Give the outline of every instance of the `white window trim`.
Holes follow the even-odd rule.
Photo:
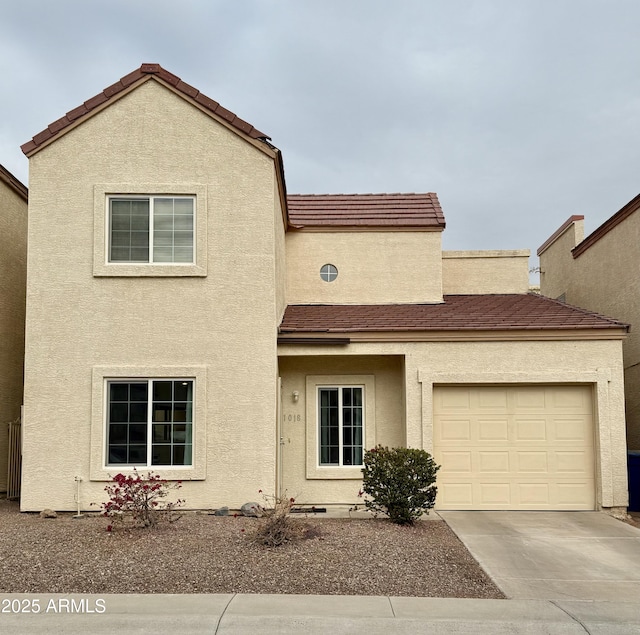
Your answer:
[[[203,277],[207,275],[207,185],[192,183],[161,184],[157,183],[121,183],[119,184],[95,184],[94,189],[94,252],[93,275],[97,277]],[[127,197],[146,196],[195,197],[194,220],[194,263],[145,263],[109,262],[109,198],[118,196]]]
[[[134,466],[122,464],[107,465],[107,387],[109,381],[134,381],[138,379],[162,379],[173,380],[186,378],[194,381],[193,432],[192,466],[135,466],[138,471],[151,471],[170,480],[204,480],[206,476],[206,413],[206,366],[97,366],[92,369],[91,455],[90,478],[94,481],[109,481],[117,473],[128,473],[133,471]]]
[[[316,430],[317,448],[316,461],[319,468],[331,467],[343,469],[357,467],[361,470],[364,464],[356,465],[343,465],[343,451],[344,447],[343,438],[344,433],[343,412],[343,403],[342,388],[360,388],[362,391],[362,429],[363,439],[362,446],[363,456],[366,449],[366,386],[359,384],[339,384],[341,385],[328,384],[316,386]],[[319,392],[323,389],[337,389],[338,393],[339,423],[339,464],[323,464],[320,462],[321,448],[321,412]]]
[[[319,464],[319,420],[318,389],[322,387],[362,387],[364,410],[363,417],[364,425],[363,436],[365,445],[363,450],[376,446],[375,400],[375,375],[309,375],[306,379],[306,479],[329,479],[362,480],[362,466],[327,466]]]
[[[106,196],[106,217],[107,225],[105,233],[106,242],[105,251],[108,264],[120,266],[133,264],[137,266],[169,265],[174,266],[190,266],[197,262],[196,228],[197,224],[197,201],[196,196],[189,194],[174,194],[170,195],[162,194],[120,194],[116,195],[112,194]],[[160,199],[177,199],[175,198],[190,199],[193,203],[192,262],[169,262],[155,261],[155,247],[154,242],[155,202]],[[122,199],[148,201],[149,205],[149,218],[148,239],[149,261],[117,261],[109,260],[111,249],[111,201]]]
[[[105,404],[104,408],[105,420],[105,467],[111,469],[130,468],[134,467],[138,470],[148,470],[165,469],[169,470],[182,469],[190,469],[193,465],[193,434],[196,424],[194,415],[190,423],[192,427],[192,446],[191,463],[182,465],[152,465],[151,459],[153,448],[153,430],[152,407],[154,403],[153,394],[153,383],[159,381],[184,381],[193,383],[192,400],[192,416],[195,411],[196,404],[195,399],[195,393],[196,383],[194,377],[179,377],[125,378],[120,377],[116,378],[106,378],[104,392]],[[118,463],[108,463],[109,443],[109,436],[108,432],[109,426],[108,416],[110,403],[109,398],[109,386],[114,383],[137,383],[146,382],[148,387],[147,404],[147,418],[145,422],[147,429],[146,435],[147,457],[147,462],[138,464]]]

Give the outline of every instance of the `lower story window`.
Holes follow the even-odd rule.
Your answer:
[[[190,379],[138,379],[134,380],[113,380],[107,382],[107,465],[158,466],[191,466],[193,461],[193,403],[194,381]]]
[[[363,466],[364,423],[363,386],[343,386],[337,387],[318,387],[319,455],[319,466]]]

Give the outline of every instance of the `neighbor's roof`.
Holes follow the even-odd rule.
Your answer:
[[[28,201],[28,191],[27,187],[5,168],[0,164],[0,181],[4,182],[16,192],[23,200]]]
[[[21,146],[22,151],[29,156],[56,137],[79,120],[97,109],[102,108],[108,102],[115,100],[124,91],[137,82],[141,83],[153,77],[163,81],[177,91],[195,102],[205,110],[224,120],[234,127],[252,138],[265,140],[270,138],[222,106],[159,65],[154,63],[145,63],[139,68],[124,77],[78,107],[70,111],[66,115],[52,123],[30,141]]]
[[[589,235],[572,250],[573,257],[576,258],[583,253],[615,227],[640,208],[640,193],[635,198],[630,201]]]
[[[627,324],[535,294],[496,294],[492,295],[446,295],[442,304],[343,305],[290,305],[286,309],[280,329],[281,333],[330,333],[409,331],[549,330],[602,329],[629,329]]]
[[[290,225],[295,228],[340,226],[345,227],[417,227],[439,229],[445,229],[445,220],[436,193],[394,193],[392,194],[360,194],[288,195],[287,199]]]

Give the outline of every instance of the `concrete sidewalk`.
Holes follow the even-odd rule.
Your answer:
[[[105,635],[119,632],[135,634],[179,635],[202,634],[235,635],[248,633],[273,634],[355,634],[372,635],[392,633],[404,634],[425,632],[437,634],[459,633],[497,635],[511,633],[591,634],[626,635],[640,632],[640,605],[628,603],[528,600],[497,600],[340,596],[254,595],[107,595],[103,596],[77,595],[15,595],[0,595],[0,607],[21,607],[16,601],[39,599],[41,613],[33,614],[0,612],[0,632],[36,635],[63,633],[67,635]],[[71,599],[75,599],[75,609],[82,608],[84,612],[70,613],[65,608]],[[97,608],[105,612],[88,612]]]
[[[640,603],[640,529],[598,512],[439,512],[441,516],[458,536],[474,557],[508,598],[519,599],[578,600]]]

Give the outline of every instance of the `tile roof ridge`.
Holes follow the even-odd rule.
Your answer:
[[[143,82],[152,77],[156,77],[186,97],[191,99],[204,109],[222,119],[251,138],[267,142],[270,137],[205,95],[156,63],[143,63],[139,68],[129,73],[122,78],[76,108],[69,111],[64,116],[53,122],[21,147],[24,154],[30,156],[40,149],[43,145],[48,145],[52,140],[78,120],[99,108],[137,82]]]
[[[432,197],[438,195],[434,192],[377,192],[347,193],[339,193],[294,193],[288,194],[288,196],[295,197],[354,197],[358,196],[362,197],[399,196],[428,196]]]

